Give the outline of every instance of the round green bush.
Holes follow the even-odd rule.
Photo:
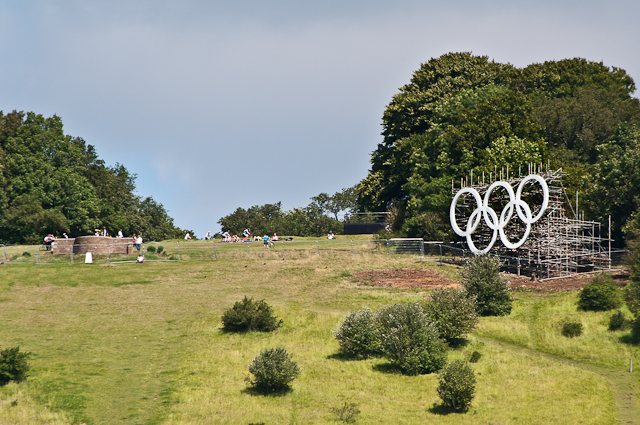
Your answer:
[[[157,253],[160,254],[163,252],[164,248],[163,246],[158,246],[157,249]]]
[[[629,320],[625,316],[619,309],[610,317],[608,329],[609,331],[613,331],[622,330],[627,328],[629,324]]]
[[[236,302],[233,307],[227,310],[222,316],[223,330],[227,332],[241,332],[252,331],[269,332],[278,329],[282,324],[282,320],[278,320],[274,315],[272,307],[263,300],[256,302],[251,298],[246,297],[240,302]]]
[[[455,360],[444,367],[440,373],[439,378],[439,384],[437,391],[444,404],[453,410],[458,411],[462,411],[469,408],[475,395],[475,386],[476,382],[475,375],[472,368],[465,362],[461,360]]]
[[[375,320],[375,316],[371,309],[364,307],[360,310],[355,310],[348,314],[337,326],[336,330],[332,331],[334,336],[340,345],[341,350],[348,355],[360,359],[364,359],[379,353],[381,346],[380,333]]]
[[[510,314],[512,307],[512,301],[511,292],[507,282],[500,274],[500,263],[499,259],[486,255],[476,255],[467,261],[462,272],[462,285],[468,295],[476,298],[477,308],[478,313],[482,316],[501,316]]]
[[[147,252],[154,253],[156,252],[156,247],[154,246],[150,246],[148,247],[147,248]]]
[[[582,323],[576,322],[568,322],[563,324],[562,330],[561,332],[563,336],[572,338],[575,337],[581,336],[583,331],[583,327]]]
[[[31,253],[27,251],[23,252],[22,256],[26,257],[30,257],[31,255]]]
[[[431,299],[427,299],[423,304],[425,313],[434,323],[441,337],[448,341],[461,338],[475,328],[479,320],[477,310],[477,305],[475,296],[470,296],[463,290],[443,288],[441,289],[434,289],[431,293]]]
[[[434,372],[441,369],[446,362],[446,344],[439,337],[439,333],[434,323],[430,322],[419,303],[409,303],[407,304],[397,304],[385,306],[376,312],[376,320],[380,330],[383,354],[400,368],[405,374],[414,375]]]
[[[30,367],[27,361],[31,353],[27,352],[20,352],[19,347],[14,347],[0,351],[0,386],[5,385],[12,381],[19,383],[25,380]]]
[[[609,275],[601,274],[594,278],[591,282],[585,285],[583,289],[579,294],[578,309],[586,311],[606,311],[618,308],[622,305],[621,293],[620,289],[614,280]]]
[[[297,363],[292,360],[286,349],[280,347],[273,349],[266,349],[261,351],[253,360],[249,366],[249,371],[254,377],[247,377],[247,382],[258,390],[266,392],[277,392],[287,390],[291,382],[299,376],[300,371]]]

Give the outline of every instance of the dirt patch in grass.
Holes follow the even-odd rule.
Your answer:
[[[577,291],[583,289],[584,285],[592,281],[596,275],[592,274],[584,274],[586,275],[544,281],[532,280],[529,278],[508,277],[511,283],[512,290],[522,290],[549,293],[555,293],[569,291]],[[629,281],[629,274],[625,271],[618,271],[611,274],[612,278],[623,288]]]
[[[403,269],[398,270],[382,270],[364,271],[355,273],[355,280],[358,285],[365,285],[388,288],[423,289],[431,289],[445,286],[450,287],[458,287],[459,284],[448,278],[443,276],[435,270]]]
[[[460,287],[458,283],[434,270],[406,269],[398,270],[377,270],[357,272],[354,276],[356,284],[387,288],[428,289],[443,287]],[[546,293],[555,293],[569,291],[577,291],[582,289],[584,285],[592,281],[595,276],[594,274],[584,274],[586,275],[544,281],[534,280],[512,276],[505,276],[511,283],[512,290],[516,291],[521,290]],[[620,271],[611,274],[614,280],[623,288],[629,281],[628,272]]]

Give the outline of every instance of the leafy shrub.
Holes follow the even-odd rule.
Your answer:
[[[169,260],[173,261],[177,260],[177,257],[173,255],[172,254],[169,258]]]
[[[609,323],[608,330],[611,331],[623,330],[629,327],[630,322],[620,310],[617,310],[610,318]]]
[[[462,411],[468,409],[475,395],[475,387],[476,379],[472,368],[465,362],[461,360],[455,360],[444,367],[439,376],[439,384],[437,391],[444,404],[455,411]]]
[[[147,252],[154,253],[156,252],[156,247],[154,246],[150,246],[148,247],[147,248]]]
[[[627,305],[632,314],[637,317],[640,312],[640,282],[631,281],[624,289],[624,298]]]
[[[338,325],[336,329],[332,333],[339,343],[342,351],[348,355],[360,359],[367,358],[380,352],[381,344],[380,332],[377,326],[374,313],[368,307],[364,307],[360,310],[355,310],[348,314]]]
[[[486,255],[477,255],[467,261],[462,272],[462,284],[468,296],[476,298],[477,311],[482,316],[496,316],[509,315],[512,307],[512,299],[510,290],[507,282],[499,273],[500,265],[500,261],[496,258]]]
[[[344,404],[339,407],[335,407],[331,409],[334,414],[338,417],[338,420],[346,423],[355,422],[355,417],[362,412],[358,408],[358,404],[350,402],[345,401]]]
[[[397,304],[382,307],[376,314],[376,319],[380,330],[383,354],[394,363],[405,373],[411,375],[434,372],[440,370],[446,362],[446,344],[439,338],[439,334],[435,325],[429,321],[420,304],[415,303]]]
[[[563,336],[572,338],[575,337],[582,335],[583,327],[582,323],[578,322],[568,322],[563,324],[562,330],[561,332]]]
[[[290,356],[285,348],[280,347],[273,349],[266,349],[261,351],[253,360],[249,366],[249,372],[253,375],[253,379],[249,376],[245,379],[249,384],[261,391],[268,392],[280,392],[288,389],[291,382],[298,377],[300,372],[297,363],[291,360]]]
[[[482,356],[482,354],[477,351],[473,351],[473,352],[470,357],[469,360],[470,363],[477,363],[480,359]]]
[[[31,257],[31,253],[27,251],[26,251],[22,253],[22,256],[27,257]]]
[[[23,381],[28,377],[27,373],[30,368],[27,361],[31,353],[29,352],[20,352],[18,347],[4,349],[0,351],[0,386],[5,385],[11,381],[18,383]]]
[[[619,287],[613,279],[609,276],[604,274],[600,274],[594,278],[591,282],[585,285],[582,291],[580,291],[578,305],[578,310],[591,311],[608,311],[620,307],[622,303]]]
[[[424,302],[424,310],[427,315],[434,323],[441,337],[448,341],[463,337],[467,333],[471,332],[478,323],[478,316],[475,296],[468,296],[464,290],[441,288],[443,289],[434,289],[431,294],[431,299]]]
[[[163,246],[158,246],[157,249],[157,253],[160,254],[163,252],[164,248]]]
[[[256,302],[251,298],[246,297],[240,302],[236,302],[233,307],[227,310],[222,316],[223,330],[229,332],[237,332],[256,331],[267,332],[274,331],[282,325],[282,320],[278,321],[273,312],[272,307],[263,300]]]

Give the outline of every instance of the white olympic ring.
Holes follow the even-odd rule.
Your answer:
[[[493,246],[499,233],[502,242],[508,249],[515,249],[523,245],[530,233],[532,224],[538,221],[547,209],[549,200],[549,190],[546,181],[538,175],[532,174],[526,177],[520,182],[515,195],[512,188],[508,183],[501,181],[495,182],[489,186],[482,201],[479,193],[473,188],[466,187],[457,192],[453,199],[450,209],[450,222],[455,233],[467,239],[467,243],[471,251],[477,254],[487,253]],[[536,217],[532,217],[532,211],[528,204],[521,199],[523,188],[531,180],[537,181],[543,189],[543,204]],[[460,196],[468,192],[473,196],[478,207],[470,215],[464,231],[456,223],[455,209]],[[521,221],[527,225],[523,236],[517,243],[511,243],[505,233],[504,228],[513,216],[514,208]],[[487,247],[481,250],[477,249],[472,240],[471,235],[476,229],[480,222],[483,217],[487,225],[493,232],[491,240]],[[503,187],[509,195],[509,200],[498,217],[495,211],[488,205],[491,193],[498,187]]]

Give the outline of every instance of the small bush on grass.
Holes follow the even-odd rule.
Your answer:
[[[622,302],[619,287],[613,279],[609,276],[604,274],[600,274],[594,278],[591,282],[585,285],[582,291],[580,291],[578,303],[578,309],[586,311],[606,311],[621,307]]]
[[[377,326],[374,313],[368,307],[364,307],[360,310],[355,310],[348,314],[337,326],[336,330],[332,331],[334,336],[340,345],[341,350],[346,354],[357,359],[365,359],[369,357],[380,353],[381,344],[380,337],[380,332]]]
[[[292,360],[286,349],[280,347],[273,349],[266,349],[261,351],[253,360],[249,366],[249,371],[253,376],[253,378],[247,376],[246,381],[259,391],[267,393],[274,392],[284,392],[290,388],[290,384],[294,379],[298,377],[300,372],[297,363]]]
[[[272,307],[263,300],[256,302],[251,298],[246,297],[240,302],[236,302],[233,307],[227,310],[222,316],[223,330],[229,332],[239,332],[254,331],[269,332],[278,329],[282,324],[282,320],[277,320],[273,313]]]
[[[154,246],[151,246],[147,247],[147,252],[151,253],[155,253],[156,251],[156,247]]]
[[[467,410],[470,406],[475,394],[475,387],[476,379],[472,368],[465,362],[461,360],[455,360],[444,367],[439,376],[439,385],[437,389],[438,395],[446,406],[455,411],[462,411]]]
[[[443,289],[434,289],[431,294],[431,299],[426,300],[423,305],[425,313],[434,323],[441,337],[450,342],[463,337],[475,328],[479,320],[477,310],[476,312],[477,305],[475,296],[468,296],[464,290],[441,288]]]
[[[640,312],[640,282],[636,282],[632,281],[624,289],[624,300],[632,314],[637,317]]]
[[[563,336],[572,338],[575,337],[581,336],[583,331],[583,327],[582,323],[576,322],[568,322],[563,324],[562,330],[561,332]]]
[[[631,323],[619,309],[610,317],[608,329],[610,331],[614,331],[627,329]]]
[[[164,248],[163,246],[158,246],[157,249],[157,253],[160,254],[163,252]]]
[[[0,386],[6,385],[11,381],[18,383],[23,381],[28,377],[27,373],[30,368],[27,361],[31,353],[29,352],[20,352],[18,346],[13,348],[9,348],[0,351]]]
[[[383,354],[401,369],[405,374],[414,375],[434,372],[441,369],[446,362],[446,344],[439,338],[439,334],[435,325],[431,323],[418,303],[410,303],[408,304],[396,304],[382,307],[376,314],[376,319],[380,330]]]
[[[31,257],[31,253],[27,251],[26,251],[22,253],[22,256],[27,257]]]
[[[509,315],[512,308],[512,298],[508,283],[499,273],[500,265],[500,261],[496,258],[486,255],[477,255],[467,261],[462,272],[462,285],[469,297],[476,297],[478,313],[482,316],[496,316]]]
[[[345,401],[343,405],[331,409],[332,411],[337,417],[339,421],[347,423],[355,422],[355,417],[362,412],[358,408],[358,404],[350,402]]]

